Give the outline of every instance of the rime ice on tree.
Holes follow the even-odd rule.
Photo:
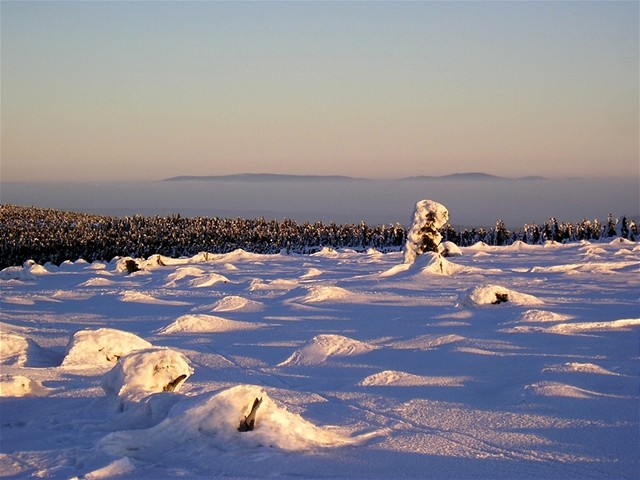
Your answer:
[[[438,252],[438,247],[442,238],[438,230],[447,223],[449,216],[448,210],[442,204],[426,199],[416,203],[412,225],[407,235],[404,251],[404,263],[409,264],[413,263],[418,255],[427,252]]]

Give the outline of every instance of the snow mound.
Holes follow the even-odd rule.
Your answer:
[[[439,246],[439,253],[445,257],[458,256],[462,256],[462,252],[460,248],[454,243],[450,241],[444,241]]]
[[[29,346],[27,339],[19,335],[11,334],[2,332],[4,333],[0,333],[0,365],[8,365],[23,366],[27,360],[27,353]]]
[[[214,304],[213,311],[220,312],[236,311],[247,312],[256,312],[263,309],[263,304],[259,302],[250,300],[239,296],[226,296]]]
[[[34,341],[17,334],[0,332],[0,365],[14,366],[19,367],[35,367],[50,366],[59,362],[59,358],[54,359],[55,355],[43,348]]]
[[[130,401],[138,401],[151,394],[168,391],[178,391],[183,383],[194,372],[186,357],[179,352],[165,348],[149,348],[130,353],[122,357],[114,367],[103,377],[102,386],[107,394],[113,394]]]
[[[194,332],[195,333],[214,333],[234,331],[259,329],[267,326],[261,323],[245,322],[231,320],[216,316],[203,314],[188,314],[180,317],[175,321],[166,327],[158,331],[159,334],[184,333]]]
[[[341,254],[334,249],[329,247],[324,247],[319,251],[312,254],[311,255],[312,257],[333,258],[338,258]]]
[[[208,273],[199,268],[191,266],[177,268],[173,273],[166,276],[167,280],[166,287],[174,287],[178,286],[180,281],[188,278],[189,277],[195,277],[184,282],[186,286],[198,288],[212,286],[219,282],[228,283],[229,279],[225,276],[214,273]]]
[[[323,274],[323,271],[316,268],[309,268],[306,273],[299,278],[304,279],[311,278],[319,276]]]
[[[0,375],[0,397],[14,397],[33,396],[46,395],[50,389],[44,387],[38,382],[20,375]]]
[[[628,245],[634,245],[637,243],[635,242],[622,237],[618,237],[620,238],[616,238],[609,242],[609,245],[621,245],[619,244]]]
[[[579,373],[586,373],[602,375],[621,376],[620,374],[606,369],[598,365],[591,363],[569,362],[564,364],[551,366],[544,369],[543,372],[572,373],[578,372]]]
[[[331,334],[323,334],[315,337],[302,348],[296,351],[286,360],[277,366],[296,365],[310,365],[322,363],[329,357],[342,357],[353,356],[363,354],[378,348],[373,345],[355,340],[347,337]]]
[[[106,286],[104,287],[113,286],[132,286],[135,284],[132,282],[119,282],[102,277],[96,277],[87,280],[79,284],[79,286],[86,287],[95,287],[93,286],[99,287]]]
[[[67,346],[62,366],[84,366],[111,367],[117,362],[119,358],[133,351],[152,347],[149,342],[131,333],[109,328],[103,328],[96,330],[85,330],[76,332]]]
[[[518,240],[509,245],[502,247],[503,251],[511,252],[530,251],[538,250],[540,246],[528,244],[520,240]]]
[[[598,397],[625,398],[618,395],[606,394],[577,387],[559,382],[544,381],[525,386],[525,391],[526,391],[538,396],[549,397],[562,397],[580,399],[586,399]]]
[[[550,311],[533,309],[535,310],[528,310],[521,315],[520,321],[524,323],[533,323],[556,322],[560,322],[568,320],[574,317],[568,315],[558,314]]]
[[[104,467],[92,471],[83,476],[83,479],[88,480],[94,480],[110,478],[117,476],[125,475],[131,473],[135,470],[135,466],[131,460],[127,457],[124,457],[113,461]]]
[[[453,387],[463,387],[466,381],[471,379],[468,377],[451,377],[421,376],[399,371],[388,370],[368,376],[358,385],[362,386],[385,386],[408,387],[440,386]]]
[[[121,273],[129,273],[129,269],[128,264],[132,261],[139,270],[141,266],[140,260],[129,257],[117,257],[112,260],[112,262],[115,262],[115,271]]]
[[[244,452],[248,449],[275,448],[287,451],[303,451],[361,443],[375,435],[369,434],[350,438],[333,429],[319,427],[301,417],[276,404],[261,387],[250,385],[239,385],[223,391],[196,396],[176,404],[166,419],[150,429],[115,432],[105,437],[99,444],[99,448],[112,455],[120,457],[126,455],[135,458],[136,454],[161,455],[162,450],[170,451],[177,445],[188,445],[201,446],[215,455],[216,451],[233,451]],[[253,431],[239,433],[238,428],[241,421],[248,413],[256,397],[263,400],[256,413],[256,423]]]
[[[392,342],[389,346],[395,349],[406,350],[413,350],[415,349],[428,350],[455,343],[459,343],[467,341],[467,338],[456,334],[451,334],[447,335],[426,335],[420,336],[407,340]]]
[[[355,295],[353,293],[343,288],[335,286],[314,286],[309,289],[309,293],[301,299],[303,302],[316,303],[330,301],[337,301],[349,299]]]
[[[138,303],[156,305],[166,305],[181,306],[188,305],[188,302],[178,301],[164,300],[156,298],[151,295],[140,292],[128,290],[123,292],[120,298],[122,302]]]
[[[32,259],[28,261],[24,262],[23,266],[12,266],[0,270],[0,280],[32,281],[36,279],[36,275],[45,275],[51,273],[40,265],[35,263]]]
[[[190,287],[199,288],[212,286],[218,283],[229,283],[229,279],[222,275],[214,273],[210,273],[199,278],[196,278],[186,283]]]
[[[298,286],[298,282],[294,280],[282,279],[276,279],[271,281],[265,282],[261,279],[253,279],[250,284],[249,291],[264,291],[283,292],[287,292],[297,287]]]
[[[541,305],[545,303],[534,296],[517,292],[497,285],[487,285],[473,288],[471,291],[463,295],[460,304],[467,306],[478,306],[505,303],[521,306],[524,305]]]
[[[222,254],[216,254],[206,253],[202,254],[200,259],[193,257],[192,260],[193,263],[200,263],[204,261],[226,264],[232,264],[244,262],[264,261],[265,255],[248,252],[242,249],[237,249],[230,252]]]
[[[594,322],[570,323],[565,323],[553,326],[545,330],[551,333],[566,334],[578,334],[582,332],[599,331],[610,331],[612,330],[627,331],[634,327],[640,327],[640,319],[618,319],[620,320]]]

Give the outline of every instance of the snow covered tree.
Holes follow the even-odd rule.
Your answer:
[[[410,227],[404,249],[404,263],[413,263],[420,254],[427,252],[433,252],[438,253],[438,247],[442,239],[439,229],[443,227],[447,222],[449,217],[448,210],[442,205],[431,200],[426,199],[421,201],[417,202],[414,212],[412,226]]]
[[[616,235],[616,227],[617,219],[614,219],[613,215],[611,213],[608,215],[607,224],[607,230],[606,237],[615,237]]]

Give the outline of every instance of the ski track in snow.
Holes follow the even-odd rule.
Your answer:
[[[258,478],[288,476],[322,478],[636,478],[640,470],[638,344],[640,329],[640,247],[634,243],[611,242],[494,247],[478,244],[432,269],[433,258],[420,259],[411,267],[403,265],[403,254],[324,249],[313,255],[257,255],[237,250],[225,255],[202,254],[180,259],[155,256],[137,262],[141,270],[127,275],[124,258],[107,262],[65,262],[62,266],[27,264],[0,271],[0,468],[3,478]],[[263,398],[253,431],[240,433],[237,428],[256,398]]]

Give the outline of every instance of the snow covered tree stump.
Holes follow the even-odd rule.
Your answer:
[[[438,255],[438,248],[442,238],[438,230],[446,224],[449,218],[448,210],[442,204],[426,199],[416,203],[412,225],[408,233],[404,249],[404,264],[412,264],[419,255],[428,252],[434,252]]]

